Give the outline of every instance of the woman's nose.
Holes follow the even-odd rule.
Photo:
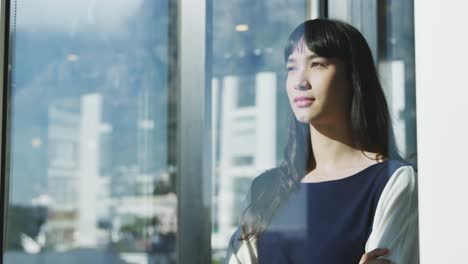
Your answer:
[[[306,78],[302,78],[298,80],[297,80],[294,86],[295,89],[298,90],[306,90],[311,88],[310,84]]]

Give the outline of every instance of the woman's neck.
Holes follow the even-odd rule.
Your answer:
[[[323,171],[330,171],[347,168],[355,168],[364,166],[369,163],[370,159],[363,154],[361,150],[356,148],[353,143],[352,135],[350,127],[345,125],[329,126],[331,125],[323,126],[316,126],[310,125],[310,134],[313,153],[316,164],[314,170]],[[374,158],[376,157],[372,156],[370,157]]]

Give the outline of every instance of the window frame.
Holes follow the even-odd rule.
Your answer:
[[[0,193],[2,201],[0,204],[0,208],[2,216],[0,220],[1,225],[0,238],[0,245],[2,253],[2,263],[3,261],[3,256],[6,238],[6,230],[5,225],[7,218],[7,210],[9,202],[9,178],[6,172],[8,156],[6,151],[7,145],[7,133],[6,133],[8,126],[7,121],[8,107],[8,86],[10,77],[10,73],[8,65],[10,65],[9,47],[10,41],[9,32],[10,12],[10,1],[6,0],[0,0],[0,60],[4,63],[0,63],[0,82],[2,86],[0,89],[0,115],[2,119],[0,123],[0,134],[1,138],[0,145],[1,150],[0,153],[0,176]]]
[[[177,143],[177,165],[178,225],[176,247],[177,263],[211,263],[211,144],[211,83],[210,79],[211,73],[211,20],[212,0],[201,0],[199,1],[179,1],[178,14],[179,31],[178,38],[178,69],[177,76],[178,80],[179,96],[177,133],[178,137]]]

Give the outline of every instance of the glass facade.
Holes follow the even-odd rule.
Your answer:
[[[417,148],[416,129],[415,67],[414,34],[414,16],[413,1],[373,1],[355,0],[346,2],[329,0],[329,17],[345,21],[351,24],[360,30],[366,38],[372,50],[375,62],[378,68],[380,80],[390,109],[397,146],[403,157],[407,158],[417,166],[416,152]]]
[[[306,19],[306,1],[302,0],[287,1],[274,0],[272,1],[213,1],[213,44],[212,87],[213,95],[212,100],[215,130],[213,133],[216,151],[213,155],[213,192],[212,196],[213,206],[212,224],[213,228],[211,240],[214,261],[220,261],[225,255],[229,239],[237,225],[239,216],[245,207],[246,198],[252,179],[263,171],[277,166],[282,157],[282,152],[287,138],[287,117],[289,104],[286,98],[285,84],[286,72],[283,55],[283,50],[289,35],[295,26]]]
[[[282,50],[291,31],[310,16],[318,2],[322,2],[320,13],[328,7],[328,16],[349,22],[362,31],[373,51],[393,119],[399,149],[405,157],[416,152],[416,135],[413,10],[412,1],[315,1],[309,0],[205,1],[203,33],[198,35],[197,27],[189,28],[181,14],[187,2],[166,0],[43,0],[11,0],[10,4],[9,59],[11,69],[8,90],[9,113],[2,124],[7,125],[5,166],[3,175],[8,178],[7,192],[1,195],[7,200],[3,259],[5,263],[120,263],[125,264],[182,263],[183,254],[196,255],[198,247],[208,247],[211,263],[222,263],[229,240],[237,225],[253,178],[263,171],[278,166],[283,159],[283,150],[286,144],[290,109],[285,86],[287,73]],[[189,55],[183,51],[201,40],[205,61],[201,64],[184,65]],[[206,97],[203,102],[184,97],[199,84],[194,76],[204,76],[203,93],[190,96]],[[203,169],[190,171],[189,155],[203,161]],[[195,102],[191,107],[203,109],[203,116],[193,116],[183,102]],[[183,127],[184,120],[205,125]],[[180,231],[197,233],[189,239]],[[206,135],[200,143],[197,135]],[[189,36],[194,43],[184,41]]]
[[[10,48],[11,65],[10,98],[8,165],[7,173],[10,178],[4,261],[10,263],[170,263],[175,260],[175,240],[177,229],[177,197],[175,193],[173,166],[168,162],[168,124],[169,120],[168,85],[169,1],[11,1]]]

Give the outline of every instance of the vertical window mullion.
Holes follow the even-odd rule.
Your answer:
[[[1,205],[0,205],[2,217],[1,218],[1,231],[0,243],[2,254],[2,260],[3,257],[6,234],[5,226],[6,220],[8,204],[9,182],[8,175],[5,168],[6,162],[6,148],[7,110],[8,79],[9,72],[8,68],[9,62],[8,50],[9,44],[9,31],[6,29],[9,28],[9,23],[10,1],[4,0],[0,0],[0,58],[3,63],[0,64],[0,82],[2,86],[0,96],[0,112],[1,120],[0,129],[1,139],[0,146],[1,150],[0,155],[0,161],[1,163],[0,168],[1,172],[0,185]]]
[[[207,12],[208,0],[204,1],[179,1],[179,43],[178,47],[179,77],[179,83],[180,91],[178,100],[179,104],[178,145],[178,195],[179,199],[178,220],[178,245],[177,249],[178,263],[211,263],[211,218],[209,197],[210,191],[210,174],[203,171],[209,157],[205,157],[206,151],[206,133],[209,133],[209,126],[206,126],[205,110],[210,102],[205,95],[210,83],[207,79],[207,41],[207,16],[212,15]]]
[[[306,15],[306,19],[325,18],[328,16],[328,0],[307,0],[306,3],[306,7],[307,11]]]

